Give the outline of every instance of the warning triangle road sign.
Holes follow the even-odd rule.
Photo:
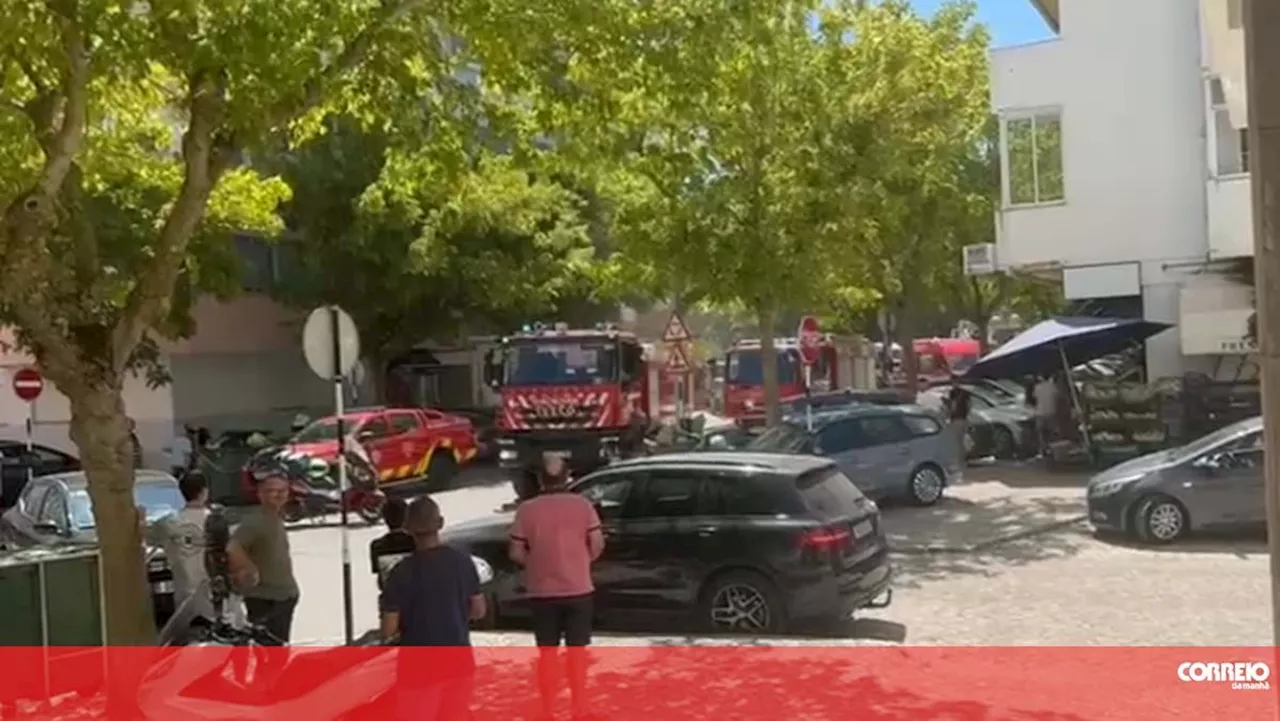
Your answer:
[[[663,334],[662,339],[666,343],[683,342],[691,340],[691,336],[683,320],[678,313],[673,312],[669,319]]]
[[[677,344],[673,344],[666,347],[665,351],[664,370],[669,373],[683,373],[689,370],[688,358],[683,347]]]

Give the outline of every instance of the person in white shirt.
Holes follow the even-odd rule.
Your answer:
[[[173,575],[175,610],[188,601],[193,605],[196,614],[212,621],[215,615],[209,592],[208,575],[205,565],[205,546],[206,522],[211,512],[208,506],[209,493],[205,477],[200,472],[190,472],[183,475],[178,485],[186,503],[185,507],[155,523],[149,531],[150,539],[163,549]]]
[[[1046,374],[1034,388],[1033,393],[1035,404],[1035,413],[1037,428],[1039,432],[1042,448],[1054,437],[1053,431],[1056,419],[1058,399],[1058,385],[1052,375]]]

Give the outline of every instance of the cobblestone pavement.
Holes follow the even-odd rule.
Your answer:
[[[1256,539],[1193,539],[1169,548],[1140,548],[1095,538],[1080,520],[1083,477],[1048,476],[1029,467],[971,470],[964,485],[950,490],[948,499],[932,509],[884,508],[885,527],[897,554],[899,573],[892,607],[863,613],[858,618],[784,639],[711,639],[659,634],[601,634],[602,645],[701,644],[775,644],[798,645],[862,644],[1159,645],[1259,645],[1271,642],[1268,565],[1264,543]],[[342,635],[339,530],[331,525],[308,527],[304,524],[292,533],[296,568],[303,591],[294,634],[300,641],[339,642]],[[507,485],[478,476],[462,488],[436,495],[448,524],[486,515],[511,499]],[[366,546],[382,529],[357,526],[350,532],[357,633],[376,623],[376,599]],[[518,631],[475,634],[477,644],[522,645],[532,643],[529,633]]]

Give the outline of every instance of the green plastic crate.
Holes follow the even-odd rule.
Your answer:
[[[0,645],[98,646],[103,644],[103,605],[97,550],[80,547],[27,550],[0,555]]]

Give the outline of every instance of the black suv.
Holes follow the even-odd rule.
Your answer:
[[[892,570],[879,511],[829,459],[801,455],[701,452],[663,455],[621,462],[586,477],[570,488],[595,504],[606,532],[606,551],[593,567],[596,616],[603,621],[692,622],[699,630],[744,633],[780,633],[799,621],[844,619],[858,608],[888,605]],[[528,615],[521,572],[508,558],[508,533],[513,514],[507,513],[446,528],[444,541],[486,560],[495,570],[491,602],[495,620]]]

